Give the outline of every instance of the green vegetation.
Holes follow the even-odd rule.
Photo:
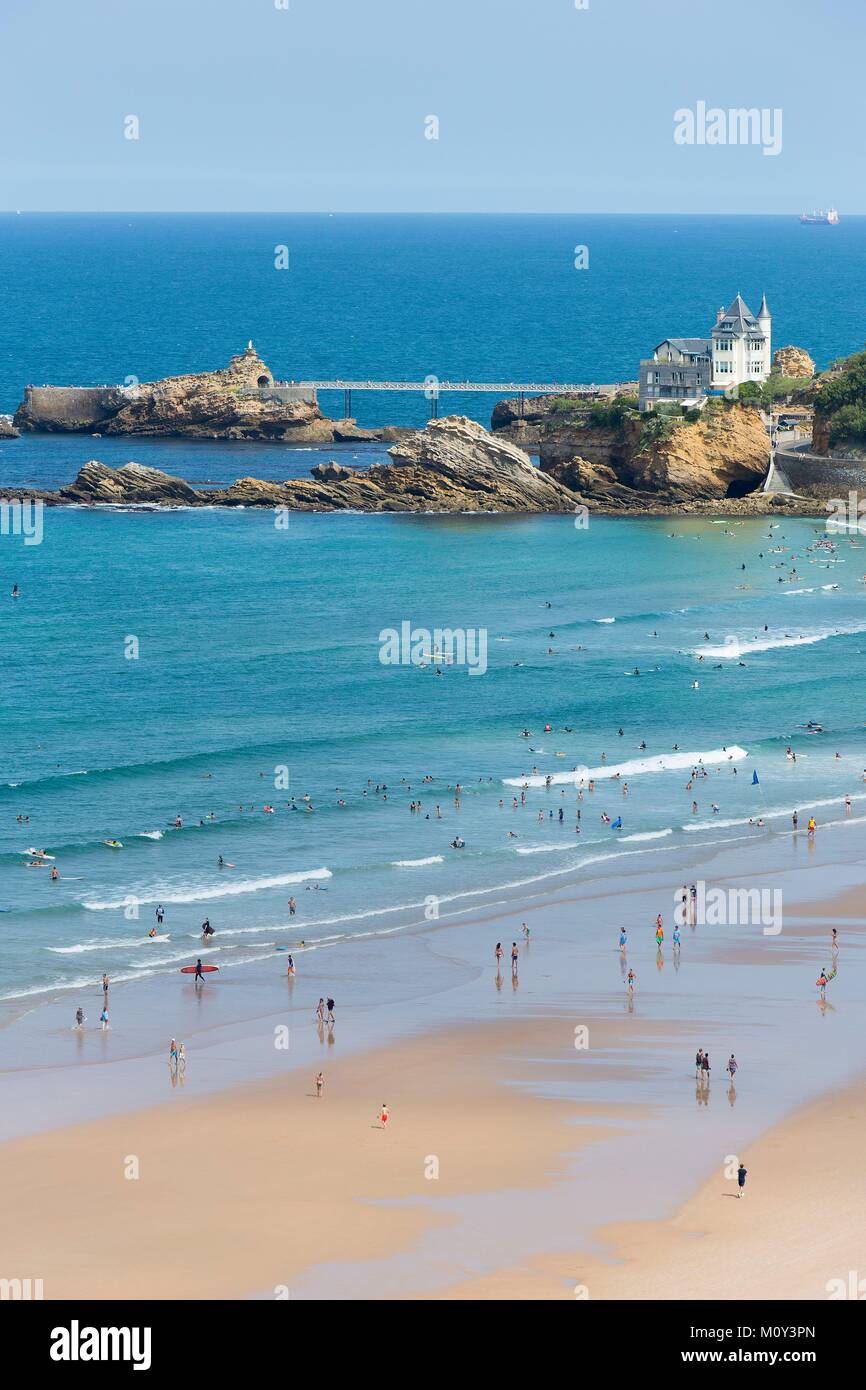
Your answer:
[[[554,400],[551,410],[553,415],[564,418],[569,422],[582,426],[611,429],[621,432],[626,418],[638,410],[638,398],[633,396],[623,396],[607,401],[597,401],[586,403],[571,397],[559,397]]]
[[[815,413],[827,421],[831,447],[844,444],[866,444],[866,352],[860,352],[846,359],[841,370],[832,374],[823,380],[815,400]]]

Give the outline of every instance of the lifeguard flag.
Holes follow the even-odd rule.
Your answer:
[[[757,770],[753,771],[752,785],[759,785],[759,779],[758,775]]]

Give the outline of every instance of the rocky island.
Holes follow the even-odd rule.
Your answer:
[[[402,432],[393,428],[380,431],[361,430],[352,418],[336,421],[322,415],[314,391],[299,384],[278,382],[250,343],[245,351],[232,357],[227,367],[212,371],[165,378],[154,382],[98,387],[28,386],[14,417],[15,428],[22,431],[79,432],[129,436],[170,436],[207,439],[279,441],[293,443],[393,439]]]

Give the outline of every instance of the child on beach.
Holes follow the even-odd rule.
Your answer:
[[[380,1126],[383,1130],[386,1129],[389,1121],[389,1113],[387,1105],[383,1103],[379,1116]]]

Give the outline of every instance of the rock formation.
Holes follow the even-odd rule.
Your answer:
[[[332,421],[322,415],[311,390],[275,383],[271,371],[251,346],[231,359],[226,368],[124,387],[82,388],[28,387],[14,418],[16,426],[25,430],[98,432],[107,435],[154,436],[265,440],[277,440],[292,443],[368,440],[378,439],[385,433],[360,429],[353,420]]]
[[[710,404],[696,422],[627,414],[622,420],[605,425],[590,415],[583,424],[576,418],[558,424],[554,415],[547,421],[540,443],[540,467],[567,486],[575,488],[586,498],[621,504],[628,502],[628,490],[635,492],[634,504],[640,508],[649,498],[670,502],[738,496],[757,488],[766,474],[769,457],[769,438],[757,410],[738,404]]]
[[[62,500],[89,503],[158,503],[168,505],[196,505],[203,501],[203,497],[184,481],[158,470],[130,462],[117,469],[108,467],[94,459],[84,464],[73,483],[59,490]]]
[[[11,417],[4,415],[0,415],[0,439],[9,439],[19,437],[19,431],[13,424]]]
[[[787,346],[776,349],[773,356],[773,370],[787,378],[811,378],[815,373],[815,364],[812,358],[805,350],[795,346]]]

